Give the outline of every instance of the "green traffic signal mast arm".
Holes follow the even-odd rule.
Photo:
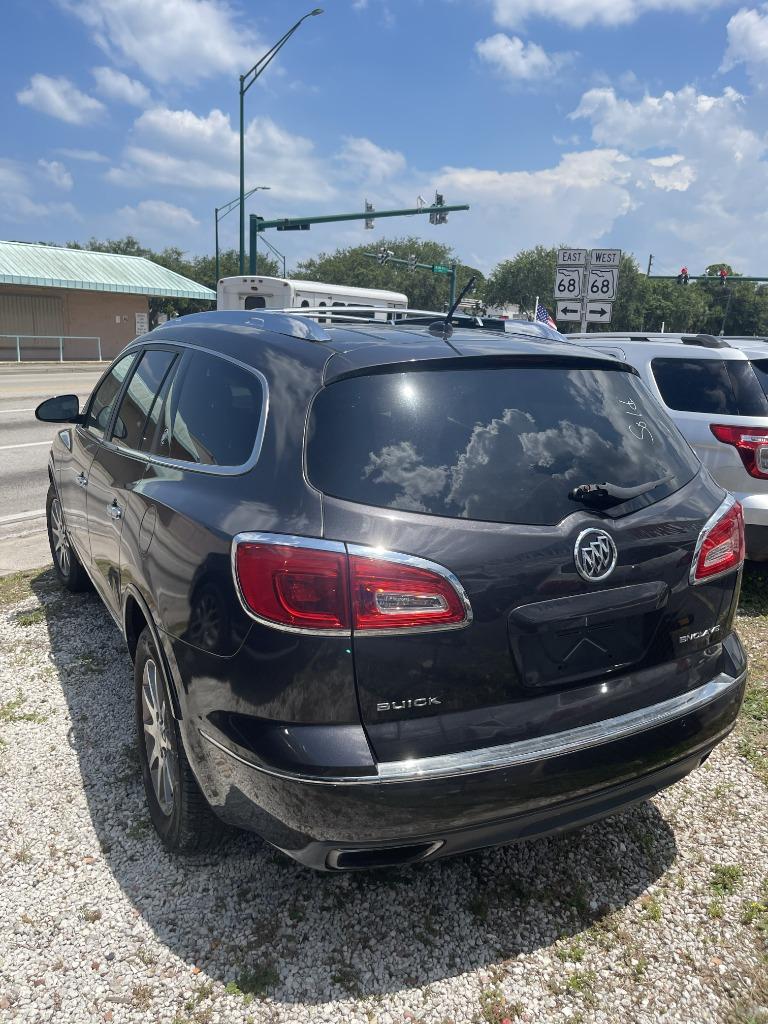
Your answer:
[[[251,233],[264,231],[269,228],[300,229],[303,224],[314,224],[365,219],[436,213],[442,214],[458,211],[466,211],[470,209],[469,204],[458,204],[454,205],[434,205],[411,208],[391,210],[369,211],[354,213],[286,218],[282,218],[274,220],[264,220],[251,213]]]
[[[727,279],[729,283],[748,282],[768,282],[768,276],[745,276],[737,274],[727,275]],[[699,281],[720,282],[720,278],[716,275],[688,275],[688,281]],[[669,275],[650,274],[645,276],[651,280],[678,280],[681,274]]]

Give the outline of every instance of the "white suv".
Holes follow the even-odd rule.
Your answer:
[[[721,485],[735,495],[743,507],[746,526],[747,558],[761,561],[768,560],[768,382],[768,343],[759,339],[724,339],[706,335],[664,334],[638,332],[616,333],[567,334],[568,340],[612,354],[635,367],[654,396],[669,413],[704,465]]]

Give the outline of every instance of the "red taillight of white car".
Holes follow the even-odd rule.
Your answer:
[[[768,429],[742,426],[711,424],[710,428],[715,437],[720,441],[736,448],[747,471],[751,476],[762,479],[768,479]]]
[[[703,583],[739,568],[743,564],[745,555],[745,541],[743,511],[739,502],[729,496],[702,529],[696,547],[689,580],[694,584]]]
[[[471,621],[471,609],[460,582],[447,570],[433,562],[395,552],[308,538],[266,534],[240,534],[233,542],[233,573],[243,605],[254,618],[287,631],[329,634],[418,632],[463,627]]]

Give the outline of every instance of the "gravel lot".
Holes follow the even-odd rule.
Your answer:
[[[746,583],[739,628],[754,660],[749,702],[738,730],[693,776],[651,802],[579,833],[394,872],[362,875],[320,875],[301,869],[250,836],[237,837],[217,856],[172,860],[150,831],[133,744],[130,663],[120,636],[95,596],[65,596],[48,570],[0,580],[0,1017],[21,1021],[312,1022],[463,1024],[470,1022],[723,1022],[749,1024],[768,1021],[768,686],[768,586],[754,573]]]

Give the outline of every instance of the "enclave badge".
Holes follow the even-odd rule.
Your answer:
[[[617,552],[615,544],[612,538],[606,531],[592,528],[586,530],[579,534],[574,547],[574,560],[576,568],[581,577],[590,582],[599,582],[607,578],[614,570],[617,559]]]

